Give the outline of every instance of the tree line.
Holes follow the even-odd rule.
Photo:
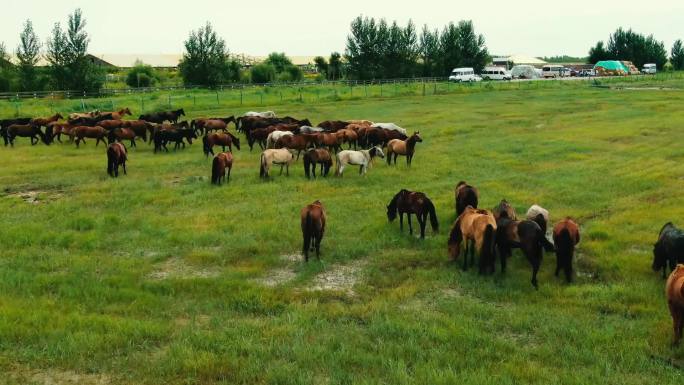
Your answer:
[[[651,63],[656,64],[658,69],[664,69],[669,60],[670,65],[676,70],[684,70],[684,51],[681,40],[676,40],[672,48],[668,59],[668,53],[663,42],[655,39],[653,35],[646,36],[629,29],[618,28],[615,32],[610,35],[607,44],[603,41],[599,41],[589,50],[588,63],[595,63],[602,60],[617,60],[630,61],[638,68],[642,68],[644,64]]]

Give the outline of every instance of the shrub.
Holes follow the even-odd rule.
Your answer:
[[[158,75],[157,75],[155,70],[149,65],[145,65],[143,62],[137,61],[134,67],[127,73],[126,80],[126,84],[130,87],[136,88],[139,87],[149,87],[154,85],[159,79]]]
[[[276,79],[276,71],[274,66],[266,63],[262,63],[256,65],[252,67],[251,72],[251,78],[252,82],[257,83],[266,83],[271,82]]]

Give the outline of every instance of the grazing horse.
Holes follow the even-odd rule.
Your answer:
[[[347,165],[356,165],[360,166],[359,173],[361,175],[366,175],[367,170],[373,159],[377,156],[381,158],[386,157],[380,147],[375,146],[368,150],[353,151],[349,150],[344,150],[337,153],[337,165],[336,176],[342,176],[344,169]]]
[[[448,243],[448,248],[449,254],[452,260],[456,260],[460,253],[462,243],[465,239],[465,251],[463,261],[463,271],[467,270],[468,266],[468,255],[470,250],[471,260],[470,264],[474,266],[474,257],[476,250],[479,255],[479,274],[494,273],[496,231],[497,233],[497,225],[493,216],[490,211],[476,209],[469,205],[457,219],[450,232]]]
[[[538,290],[537,274],[541,265],[544,250],[551,252],[555,250],[554,245],[547,240],[539,225],[535,222],[530,220],[518,221],[502,216],[496,222],[498,227],[496,239],[501,261],[501,268],[504,273],[506,266],[506,259],[512,255],[511,249],[516,248],[520,248],[523,252],[533,268],[531,284]]]
[[[129,140],[131,141],[131,147],[137,147],[135,140],[136,136],[137,136],[136,132],[129,128],[116,128],[109,131],[108,136],[109,143],[112,143],[116,141]],[[142,140],[145,140],[144,136]]]
[[[262,152],[260,160],[260,176],[263,178],[268,178],[271,165],[273,164],[277,164],[281,166],[280,175],[282,175],[283,167],[286,166],[286,175],[289,176],[289,167],[294,161],[294,157],[292,153],[287,149],[267,149]]]
[[[176,124],[181,116],[185,116],[185,113],[183,109],[172,111],[164,111],[147,114],[144,114],[139,117],[139,120],[144,120],[150,122],[161,124],[167,121]]]
[[[318,124],[317,126],[329,132],[336,132],[339,130],[346,128],[350,123],[345,121],[331,121],[327,120],[329,121],[324,121]]]
[[[547,229],[547,225],[549,221],[549,211],[540,206],[534,203],[528,210],[526,214],[526,219],[535,221],[539,224],[543,232],[546,233]]]
[[[30,124],[26,125],[14,124],[7,127],[6,135],[7,141],[11,146],[14,146],[14,142],[16,137],[25,137],[30,138],[31,145],[36,145],[40,141],[47,145],[51,144],[50,143],[50,139],[48,139],[48,136],[43,133],[38,126]]]
[[[415,214],[420,225],[421,239],[425,239],[425,229],[429,215],[431,226],[434,232],[437,232],[439,226],[434,205],[430,199],[422,192],[414,192],[403,189],[393,197],[387,207],[387,216],[389,221],[393,222],[396,218],[398,212],[400,220],[400,229],[403,233],[403,215],[407,214],[410,235],[413,235],[412,223],[411,218],[411,214]]]
[[[394,154],[394,163],[396,166],[396,162],[398,155],[402,155],[406,156],[407,166],[410,166],[415,152],[415,146],[417,142],[422,142],[422,138],[419,132],[414,132],[413,135],[406,140],[393,139],[388,142],[387,147],[387,161],[388,165],[391,165],[392,159],[391,159]]]
[[[278,130],[271,132],[268,136],[266,142],[266,148],[271,149],[276,148],[275,146],[278,140],[283,137],[286,136],[293,136],[294,134],[293,132],[289,131],[279,131]]]
[[[316,142],[317,147],[328,147],[329,151],[336,152],[341,151],[342,138],[341,138],[335,134],[329,133],[319,133],[315,134],[317,139]]]
[[[224,152],[216,155],[213,160],[212,166],[212,170],[211,183],[213,184],[220,185],[222,180],[229,182],[233,163],[233,157],[232,153],[228,152]]]
[[[96,148],[101,140],[105,145],[107,144],[105,140],[108,133],[104,128],[97,126],[93,127],[87,126],[79,126],[74,128],[74,133],[73,135],[77,138],[76,141],[77,148],[80,147],[80,142],[83,142],[85,145],[85,138],[92,138],[97,139],[96,144]]]
[[[653,253],[654,257],[652,267],[654,271],[662,270],[662,277],[666,278],[666,271],[669,263],[669,270],[672,271],[677,264],[684,263],[684,231],[678,228],[669,221],[661,229],[657,241],[654,245]]]
[[[302,151],[305,151],[311,147],[315,147],[315,144],[318,137],[314,134],[303,134],[298,135],[293,135],[291,136],[287,135],[280,138],[275,144],[275,148],[286,148],[297,152],[296,160],[298,160]]]
[[[684,327],[684,265],[678,264],[672,272],[669,277],[666,284],[665,291],[669,309],[673,322],[673,346],[678,345],[682,337],[682,331]]]
[[[572,280],[572,261],[574,254],[575,246],[580,242],[580,236],[579,227],[571,218],[566,218],[554,225],[553,230],[553,239],[556,251],[557,260],[556,265],[555,275],[557,278],[561,269],[564,271],[566,280],[569,284]]]
[[[502,199],[498,205],[493,208],[493,213],[496,219],[504,217],[513,220],[517,220],[517,214],[515,210],[511,204],[506,200]]]
[[[344,143],[348,143],[349,147],[348,149],[351,149],[353,144],[355,150],[357,149],[359,136],[355,130],[348,128],[344,128],[346,129],[341,130],[336,133],[341,144]]]
[[[119,166],[123,166],[123,171],[125,176],[127,174],[126,165],[127,155],[127,151],[124,145],[120,142],[116,142],[110,144],[107,150],[107,170],[108,174],[112,177],[118,177],[119,173]]]
[[[464,181],[460,181],[456,186],[455,191],[455,204],[456,212],[457,216],[460,216],[467,206],[471,206],[474,208],[478,207],[479,194],[478,189],[468,184]]]
[[[232,154],[232,145],[234,144],[239,151],[240,149],[240,142],[239,138],[228,132],[223,133],[216,133],[205,135],[202,140],[203,140],[203,147],[206,158],[210,154],[214,154],[213,150],[213,146],[218,145],[222,146],[224,153],[226,150],[226,146]]]
[[[55,122],[63,118],[62,114],[57,113],[56,114],[50,117],[40,118],[36,118],[31,120],[29,124],[40,127],[48,126],[48,124]]]
[[[321,202],[317,200],[311,204],[303,208],[300,213],[301,225],[303,236],[303,247],[302,252],[306,263],[309,259],[309,250],[313,251],[315,248],[317,260],[320,260],[320,245],[325,233],[326,217],[326,212],[324,207]]]
[[[304,165],[305,174],[307,178],[311,178],[311,174],[315,180],[316,176],[316,168],[319,163],[321,167],[320,175],[326,177],[329,173],[329,171],[332,166],[332,159],[331,155],[329,151],[325,149],[311,149],[304,153],[303,161]]]
[[[161,151],[163,148],[167,153],[169,149],[165,146],[170,142],[175,142],[174,151],[181,147],[185,148],[185,144],[184,139],[186,139],[190,145],[192,143],[192,139],[196,139],[197,137],[194,130],[187,127],[187,123],[183,128],[179,123],[178,125],[174,124],[173,127],[166,127],[162,126],[155,129],[154,138],[155,147],[154,152]],[[172,128],[177,127],[179,128]]]

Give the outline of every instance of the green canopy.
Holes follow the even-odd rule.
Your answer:
[[[596,69],[600,67],[610,71],[624,71],[625,73],[629,73],[629,70],[622,62],[618,61],[599,61],[599,62],[595,64],[594,69]]]

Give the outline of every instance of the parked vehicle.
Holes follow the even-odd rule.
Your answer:
[[[476,75],[472,67],[466,67],[462,68],[457,68],[453,70],[450,77],[449,76],[449,81],[458,82],[478,82],[482,80],[481,76]]]
[[[507,72],[505,68],[501,67],[485,67],[485,69],[481,72],[481,76],[483,80],[511,80],[512,78],[511,73]]]
[[[656,64],[650,63],[646,64],[645,63],[641,71],[644,74],[656,74],[657,72],[657,68]]]
[[[547,65],[542,68],[542,76],[545,78],[556,78],[568,76],[570,75],[569,71],[566,73],[566,68],[561,65]]]
[[[596,71],[593,69],[583,69],[579,71],[578,72],[577,76],[580,77],[591,77],[596,76]]]

